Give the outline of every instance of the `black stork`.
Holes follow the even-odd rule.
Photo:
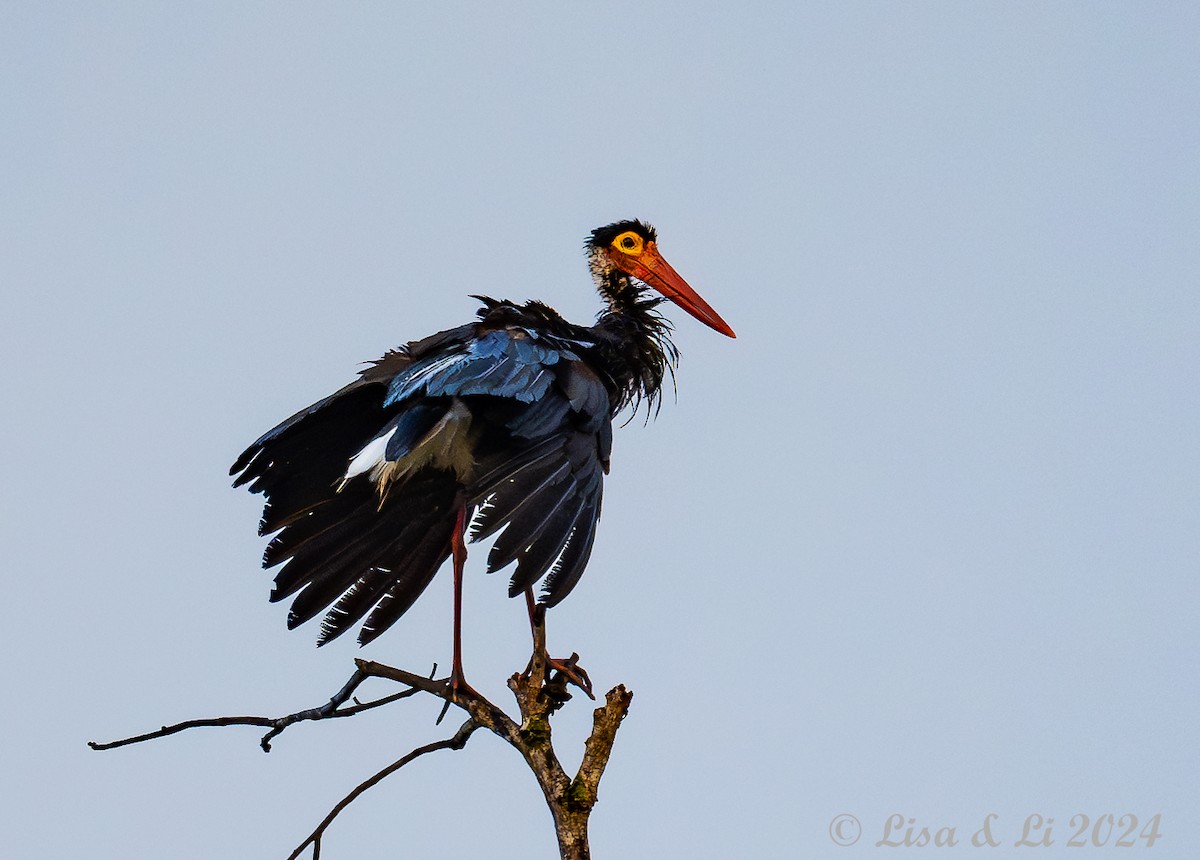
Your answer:
[[[283,564],[274,579],[273,603],[295,595],[287,621],[290,630],[325,611],[318,643],[324,645],[366,617],[357,639],[365,645],[386,630],[413,604],[448,557],[453,557],[454,594],[453,691],[466,687],[461,660],[461,591],[468,523],[472,542],[503,530],[487,557],[489,573],[516,562],[508,596],[524,593],[533,617],[533,586],[541,580],[540,604],[553,607],[574,588],[589,558],[601,509],[602,477],[609,469],[613,418],[626,407],[657,406],[666,374],[672,374],[679,355],[668,337],[672,326],[657,310],[666,299],[648,295],[648,285],[705,324],[732,339],[734,330],[662,259],[653,227],[634,219],[598,228],[584,241],[589,269],[606,306],[592,327],[574,326],[541,302],[516,303],[479,296],[478,320],[387,352],[341,390],[293,415],[250,445],[230,468],[236,483],[266,497],[259,533],[272,536],[262,560],[265,569]],[[572,664],[551,661],[575,681]]]

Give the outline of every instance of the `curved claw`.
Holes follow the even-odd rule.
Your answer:
[[[560,677],[550,678],[552,682],[564,681],[575,686],[584,692],[590,699],[595,700],[591,680],[586,670],[578,665],[579,655],[574,651],[568,659],[547,658],[547,673],[558,672]]]

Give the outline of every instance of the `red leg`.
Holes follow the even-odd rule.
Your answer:
[[[578,655],[573,653],[571,657],[566,659],[553,658],[547,655],[547,675],[553,671],[561,672],[566,680],[580,689],[591,699],[595,700],[590,679],[585,669],[578,665]],[[536,620],[537,606],[532,587],[527,587],[524,591],[531,629],[536,641]],[[544,613],[541,621],[544,625]]]
[[[532,587],[526,587],[524,594],[526,601],[528,616],[532,634],[536,635],[535,628],[535,623],[536,601]]]
[[[463,690],[475,692],[465,680],[462,665],[462,604],[463,570],[467,555],[464,538],[466,527],[466,504],[463,500],[459,505],[451,542],[453,565],[453,586],[454,590],[453,603],[453,654],[451,684],[451,696],[454,701],[458,701],[458,691]]]

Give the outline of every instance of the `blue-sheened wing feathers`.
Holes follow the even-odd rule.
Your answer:
[[[562,358],[575,358],[574,354],[567,350],[535,342],[528,332],[519,328],[490,331],[466,343],[457,351],[414,363],[391,381],[385,403],[392,404],[420,395],[433,397],[481,395],[510,398],[529,403],[542,397],[555,378],[550,369]]]
[[[600,378],[579,360],[569,359],[555,367],[557,385],[509,422],[509,427],[543,441],[537,457],[515,469],[503,471],[497,479],[486,481],[481,489],[489,500],[477,517],[474,539],[483,539],[504,528],[489,554],[488,569],[493,572],[517,560],[518,566],[510,584],[510,594],[515,594],[542,578],[563,555],[572,554],[582,571],[591,548],[585,537],[594,532],[599,515],[603,472],[607,470],[611,436],[610,404],[607,390]],[[557,599],[561,599],[579,578],[572,570],[571,575],[559,575]]]
[[[608,466],[614,394],[584,359],[591,344],[581,335],[561,336],[520,322],[521,307],[489,300],[480,323],[444,332],[384,356],[343,389],[299,412],[256,440],[234,463],[235,482],[265,496],[261,533],[272,537],[263,557],[266,568],[278,566],[272,600],[293,599],[288,626],[295,626],[325,612],[320,641],[329,641],[364,619],[359,642],[371,641],[408,609],[448,557],[457,505],[478,508],[471,539],[480,540],[501,532],[489,557],[489,571],[517,563],[511,586],[514,594],[546,577],[544,602],[557,602],[574,585],[587,559],[599,515],[602,477]]]

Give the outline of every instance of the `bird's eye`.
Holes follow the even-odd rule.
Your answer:
[[[625,254],[637,254],[641,252],[643,244],[642,238],[637,234],[631,231],[628,231],[619,235],[613,242],[613,246]]]

